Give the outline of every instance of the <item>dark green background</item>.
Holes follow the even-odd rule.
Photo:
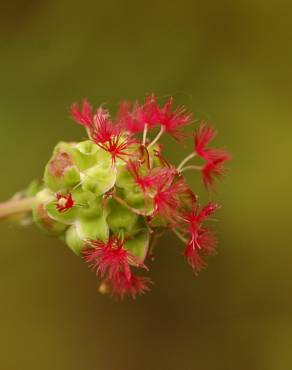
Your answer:
[[[60,241],[48,238],[32,226],[24,229],[4,223],[0,225],[1,244],[0,287],[1,291],[0,320],[0,370],[147,370],[151,369],[180,370],[291,370],[292,366],[292,281],[291,222],[292,48],[291,2],[271,0],[201,1],[109,1],[24,0],[20,1],[0,1],[0,136],[1,200],[5,200],[22,188],[34,177],[40,176],[57,140],[77,140],[84,136],[84,132],[68,118],[68,108],[72,102],[86,96],[96,105],[106,102],[113,111],[118,100],[140,98],[150,91],[161,97],[172,93],[178,103],[185,103],[197,118],[210,120],[219,130],[218,145],[225,145],[233,154],[230,172],[213,197],[224,206],[218,214],[220,221],[216,226],[220,238],[219,255],[211,260],[207,270],[195,278],[182,257],[182,244],[171,235],[167,235],[156,250],[157,259],[151,264],[151,275],[156,283],[151,293],[134,301],[129,300],[119,303],[98,294],[96,278]],[[176,164],[189,148],[179,148],[171,139],[167,151]],[[192,180],[195,190],[201,184],[195,175]]]

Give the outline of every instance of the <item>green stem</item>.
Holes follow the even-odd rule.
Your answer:
[[[185,158],[179,165],[177,168],[177,171],[180,172],[180,171],[186,163],[196,156],[196,152],[193,152]]]
[[[4,202],[0,203],[0,219],[4,219],[8,217],[20,214],[26,212],[31,212],[31,211],[36,199],[35,197],[29,197],[31,198],[18,199],[14,199]]]
[[[157,143],[160,138],[164,133],[165,131],[165,127],[163,126],[162,125],[159,132],[155,138],[147,147],[148,150],[154,145]]]
[[[186,166],[180,169],[180,172],[183,172],[189,170],[194,170],[201,171],[203,168],[203,166],[199,166],[191,165],[190,166]]]

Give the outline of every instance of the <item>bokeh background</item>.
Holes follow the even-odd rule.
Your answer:
[[[0,226],[1,253],[0,264],[0,370],[114,370],[180,369],[185,370],[292,370],[292,277],[291,224],[292,48],[291,2],[271,0],[204,1],[126,1],[13,0],[0,2],[0,160],[1,176],[0,199],[4,200],[27,185],[35,176],[41,178],[44,166],[58,140],[77,140],[85,135],[82,129],[69,119],[68,109],[72,101],[79,101],[85,96],[94,104],[106,103],[115,111],[118,100],[143,98],[146,93],[154,92],[161,97],[173,95],[178,103],[185,103],[198,119],[211,121],[221,131],[216,144],[226,146],[233,155],[230,172],[211,197],[224,205],[218,214],[219,255],[211,260],[208,269],[195,278],[182,257],[182,244],[170,234],[164,237],[156,250],[156,259],[151,265],[151,275],[156,283],[151,293],[134,301],[128,300],[119,303],[98,294],[98,287],[95,275],[58,240],[48,238],[33,227],[21,228],[2,222]],[[170,139],[167,152],[176,164],[192,145],[180,148]],[[196,190],[200,185],[200,179],[194,176],[190,180]]]

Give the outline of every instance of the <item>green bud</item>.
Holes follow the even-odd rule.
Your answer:
[[[82,183],[82,188],[87,191],[94,193],[97,197],[105,193],[111,189],[114,185],[116,180],[116,169],[111,167],[105,167],[98,165],[89,169],[85,173],[85,178]]]
[[[102,198],[100,197],[101,198],[96,198],[93,200],[87,203],[87,205],[79,207],[78,214],[79,218],[85,219],[96,218],[100,217],[104,212],[105,215],[105,210],[103,210],[102,205]]]
[[[88,219],[81,219],[76,223],[79,235],[80,235],[82,239],[86,240],[87,239],[99,239],[103,241],[107,240],[109,235],[109,229],[108,224],[107,224],[105,215],[96,218]]]
[[[69,225],[73,223],[76,217],[77,210],[76,207],[72,207],[64,212],[59,212],[56,206],[56,201],[54,198],[54,200],[46,204],[45,207],[50,217],[56,221],[57,221],[66,225]]]
[[[109,210],[110,208],[109,214],[107,218],[107,221],[110,228],[113,232],[118,233],[121,229],[125,231],[127,233],[131,233],[137,221],[138,217],[137,215],[125,207],[113,200],[112,199],[109,203]]]
[[[66,190],[72,188],[80,182],[80,174],[78,169],[73,162],[72,149],[73,144],[66,143],[61,141],[56,147],[53,153],[52,157],[48,163],[45,169],[44,179],[45,185],[49,188],[54,191]]]
[[[72,153],[74,159],[74,163],[77,165],[80,170],[84,170],[89,168],[97,164],[98,158],[97,153],[100,149],[98,146],[91,141],[90,140],[86,140],[75,145],[74,149]]]
[[[143,263],[146,257],[149,245],[149,233],[147,230],[143,230],[132,239],[128,240],[125,244],[125,248],[129,250],[138,260],[139,263]]]
[[[67,229],[65,236],[65,242],[68,246],[76,255],[80,256],[81,254],[81,252],[84,246],[84,240],[82,239],[81,238],[78,232],[76,225],[73,225]]]
[[[37,226],[48,235],[56,236],[61,234],[67,229],[67,225],[59,222],[52,218],[46,209],[48,202],[51,202],[53,198],[51,193],[47,190],[43,190],[37,194],[36,202],[33,208],[33,218]]]
[[[121,167],[118,172],[117,174],[116,185],[117,186],[121,188],[128,189],[134,187],[135,185],[134,179],[130,172],[124,167]]]

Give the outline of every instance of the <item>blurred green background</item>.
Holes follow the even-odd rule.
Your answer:
[[[230,172],[212,197],[224,205],[218,214],[219,254],[211,260],[208,269],[195,278],[182,257],[182,244],[172,235],[164,236],[156,250],[156,259],[151,265],[151,275],[156,283],[151,293],[133,301],[129,300],[119,303],[98,294],[98,287],[95,275],[58,240],[48,238],[33,227],[21,228],[2,222],[0,226],[1,239],[0,278],[1,299],[0,312],[0,370],[114,370],[180,369],[185,370],[292,370],[292,307],[291,194],[292,76],[291,72],[292,46],[291,2],[271,0],[203,1],[120,1],[14,0],[1,2],[0,9],[0,134],[1,200],[5,200],[28,184],[32,178],[41,177],[44,166],[58,140],[77,140],[85,136],[83,130],[69,119],[68,107],[85,96],[96,105],[106,102],[115,111],[118,100],[143,98],[147,92],[155,92],[158,96],[173,95],[178,103],[185,103],[197,118],[211,121],[219,130],[218,145],[225,145],[233,155]],[[187,147],[178,148],[171,139],[167,150],[175,164],[189,151]],[[196,176],[191,180],[195,189],[202,185]]]

